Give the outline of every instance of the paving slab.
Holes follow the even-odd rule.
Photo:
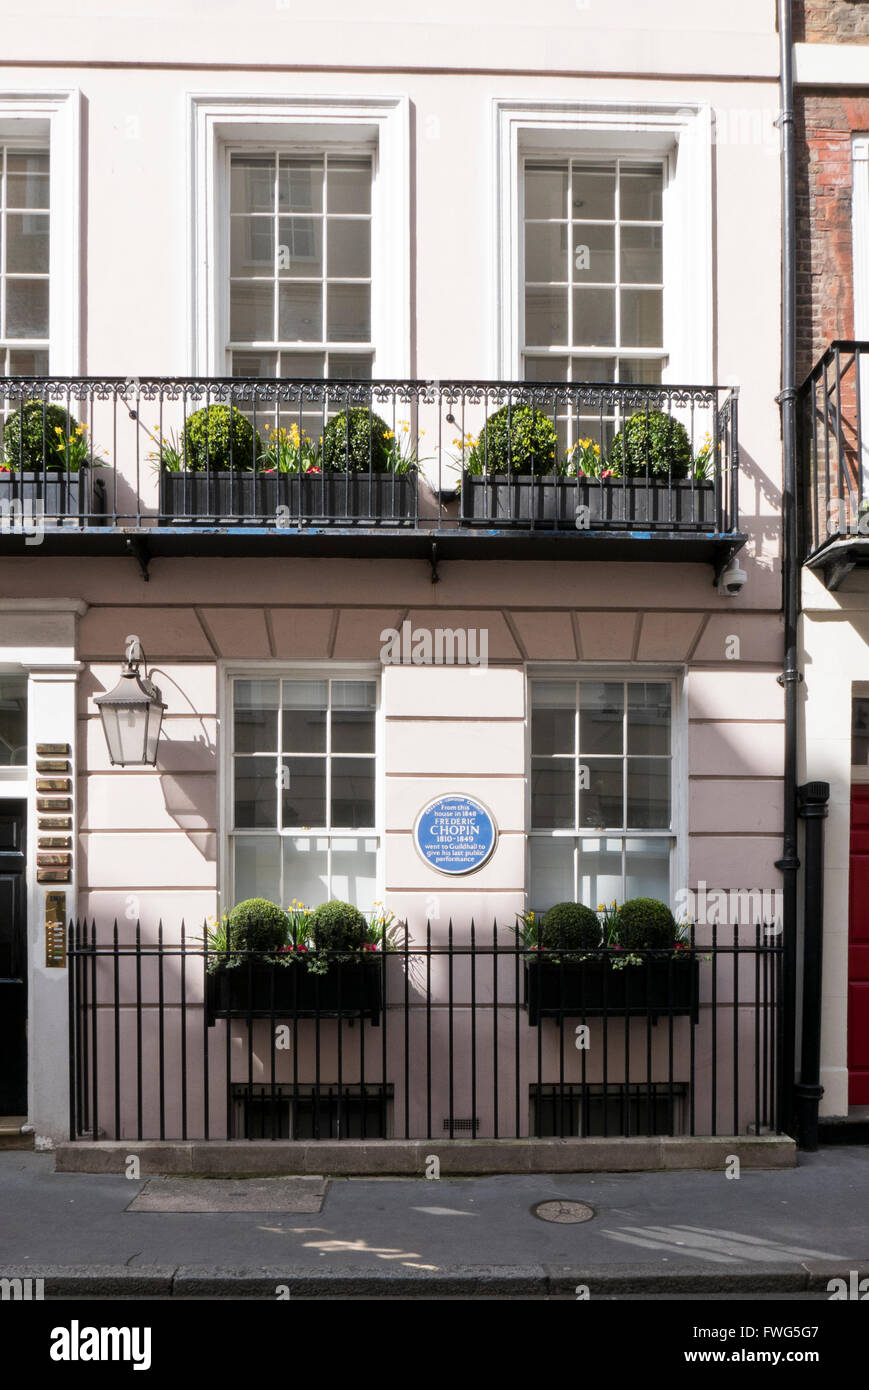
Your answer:
[[[328,1187],[328,1181],[320,1177],[276,1177],[244,1180],[232,1179],[154,1177],[147,1180],[143,1188],[125,1209],[130,1212],[216,1213],[253,1212],[280,1214],[315,1214],[321,1211]]]

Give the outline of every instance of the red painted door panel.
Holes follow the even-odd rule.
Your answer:
[[[852,787],[850,864],[848,994],[848,1039],[849,1105],[869,1105],[869,784]]]

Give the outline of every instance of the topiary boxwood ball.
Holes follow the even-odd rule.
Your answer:
[[[609,463],[627,477],[651,477],[681,480],[688,476],[693,460],[689,436],[684,426],[672,416],[662,411],[640,411],[631,416],[614,438]]]
[[[68,442],[79,428],[78,421],[62,406],[35,400],[27,400],[20,411],[13,411],[6,420],[3,433],[4,461],[12,471],[41,471],[44,467],[51,471],[66,471]],[[75,460],[72,456],[69,460],[71,471],[78,469]],[[23,419],[23,442],[22,437],[22,415]]]
[[[218,404],[214,404],[196,411],[186,418],[183,433],[183,466],[192,471],[251,471],[261,451],[260,436],[237,407]]]
[[[360,950],[364,941],[367,924],[366,917],[354,906],[345,902],[334,900],[317,906],[310,915],[309,925],[314,946],[318,949],[341,950]]]
[[[500,473],[512,472],[539,475],[552,473],[556,467],[558,440],[553,422],[541,410],[525,405],[503,407],[489,415],[473,451],[481,472]]]
[[[233,908],[229,915],[228,926],[228,941],[234,949],[267,952],[277,950],[288,941],[289,921],[285,912],[275,904],[260,897],[241,902]]]
[[[544,916],[540,933],[540,943],[546,950],[595,950],[601,945],[601,925],[596,913],[585,905],[573,902],[562,902],[551,907]]]
[[[322,446],[323,469],[335,472],[365,472],[382,473],[390,471],[390,463],[392,456],[393,434],[381,417],[360,406],[346,411],[341,411],[329,421],[324,430]]]
[[[619,942],[627,950],[671,948],[675,942],[677,929],[673,914],[663,901],[640,897],[626,901],[619,910]]]

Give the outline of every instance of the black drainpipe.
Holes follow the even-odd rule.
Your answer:
[[[780,124],[782,147],[782,386],[779,398],[783,446],[782,557],[784,637],[784,668],[778,679],[785,691],[785,745],[783,855],[776,865],[783,873],[783,968],[780,1024],[781,1068],[778,1127],[788,1133],[794,1128],[794,1090],[796,1051],[796,960],[798,847],[796,789],[797,767],[797,686],[802,678],[798,670],[797,627],[799,604],[799,559],[797,548],[796,481],[796,372],[795,175],[791,0],[777,0],[780,47]]]
[[[820,1068],[822,967],[823,949],[823,867],[824,833],[823,819],[827,817],[830,786],[827,782],[812,782],[799,787],[799,814],[805,821],[805,850],[802,1027],[800,1081],[795,1085],[797,1135],[800,1148],[814,1153],[818,1148],[818,1108],[824,1089],[819,1083]]]

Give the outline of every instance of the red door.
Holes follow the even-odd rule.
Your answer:
[[[869,1106],[869,785],[852,786],[850,857],[848,1012],[849,1106]]]

